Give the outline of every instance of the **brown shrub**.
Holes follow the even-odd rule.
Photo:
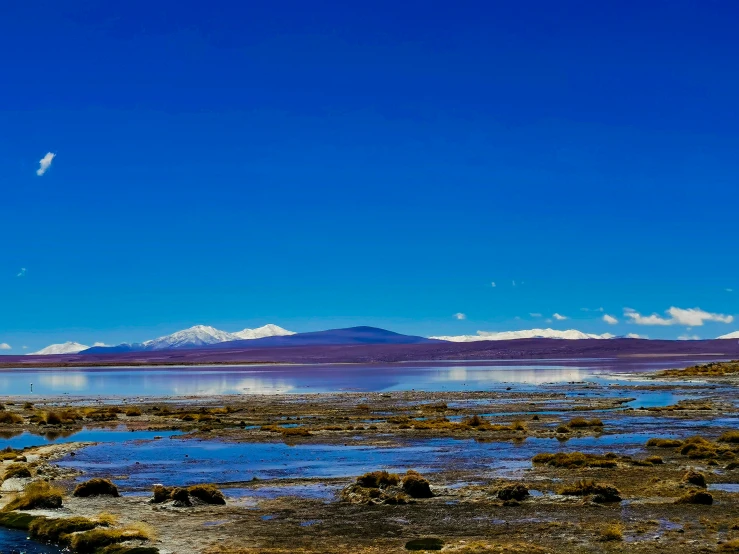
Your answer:
[[[688,504],[711,505],[713,502],[713,497],[710,493],[702,491],[691,491],[678,498],[675,503],[680,504]]]
[[[357,478],[357,483],[363,487],[374,488],[384,488],[390,486],[394,486],[399,484],[400,478],[397,474],[393,474],[383,470],[381,471],[369,472]]]
[[[199,500],[207,504],[220,505],[225,505],[226,501],[225,497],[221,491],[212,484],[202,484],[200,485],[194,485],[189,487],[188,490],[190,496]]]
[[[12,412],[4,411],[0,413],[0,424],[19,424],[24,422],[23,417],[18,414]]]
[[[647,447],[666,448],[670,448],[679,447],[683,445],[683,441],[674,439],[652,438],[647,441],[646,445]]]
[[[528,488],[522,483],[513,483],[504,486],[497,490],[497,494],[498,498],[505,501],[512,500],[520,501],[523,500],[529,496]]]
[[[98,478],[94,478],[82,483],[81,483],[74,489],[73,496],[78,497],[86,497],[106,495],[116,497],[120,496],[116,485],[107,479]]]
[[[559,494],[565,495],[584,496],[594,495],[593,500],[597,502],[617,502],[621,501],[620,492],[616,488],[611,485],[598,484],[592,480],[581,480],[573,484],[564,487],[559,490]]]
[[[682,481],[699,487],[706,488],[707,485],[705,475],[699,472],[692,470],[690,470],[683,476]]]
[[[19,463],[15,463],[8,466],[5,470],[4,479],[17,478],[30,478],[32,475],[28,467]]]
[[[403,478],[402,481],[402,488],[407,494],[413,498],[430,498],[434,496],[430,488],[430,485],[428,481],[416,471],[409,470]]]

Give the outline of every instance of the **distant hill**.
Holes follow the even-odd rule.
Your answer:
[[[393,332],[384,329],[366,326],[354,327],[313,332],[299,333],[286,336],[275,336],[258,339],[230,341],[210,345],[207,349],[226,349],[259,348],[289,346],[334,345],[361,345],[424,344],[437,343],[442,341],[418,336],[406,335]]]

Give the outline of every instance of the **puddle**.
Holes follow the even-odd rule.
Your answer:
[[[300,526],[303,527],[315,525],[322,523],[322,520],[308,520],[300,523]]]
[[[182,431],[133,431],[122,425],[112,429],[91,429],[85,428],[70,432],[53,432],[42,435],[33,434],[26,431],[14,437],[0,440],[0,450],[9,447],[16,449],[57,443],[88,442],[120,443],[138,440],[150,440],[160,437],[164,438],[182,434]]]
[[[716,483],[714,484],[709,484],[707,488],[710,490],[720,491],[732,493],[739,493],[739,484],[735,483]]]

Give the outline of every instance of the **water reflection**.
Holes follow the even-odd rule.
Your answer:
[[[602,376],[614,372],[644,371],[686,365],[686,361],[628,362],[616,360],[589,360],[551,361],[541,360],[523,363],[501,362],[403,364],[351,365],[288,365],[140,368],[29,369],[0,371],[0,386],[6,395],[26,395],[30,394],[30,383],[34,383],[33,393],[37,395],[57,395],[62,394],[119,396],[168,395],[271,394],[311,392],[422,390],[431,391],[460,390],[500,390],[512,383],[520,390],[550,383],[602,380]]]

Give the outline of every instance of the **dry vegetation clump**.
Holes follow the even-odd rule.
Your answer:
[[[565,425],[558,425],[555,430],[556,433],[565,434],[571,433],[571,429]]]
[[[409,470],[402,479],[396,474],[385,471],[376,471],[365,474],[357,478],[357,482],[344,488],[341,493],[342,501],[358,504],[409,504],[413,498],[428,498],[433,496],[427,480],[415,471]]]
[[[688,504],[711,505],[713,502],[713,497],[710,493],[702,491],[691,491],[678,498],[674,503],[681,504]]]
[[[719,545],[717,551],[721,552],[739,553],[739,539],[735,539],[724,542]]]
[[[622,524],[618,523],[613,523],[609,524],[602,529],[600,533],[600,539],[604,541],[623,541],[623,528]]]
[[[599,503],[610,502],[620,502],[621,498],[619,490],[611,485],[599,484],[592,480],[581,480],[573,484],[568,485],[560,489],[558,493],[562,495],[583,496],[593,496],[592,500]]]
[[[221,491],[213,485],[209,484],[203,484],[199,485],[195,485],[191,486],[187,489],[190,496],[199,500],[207,504],[216,505],[225,505],[226,501],[225,497]]]
[[[370,488],[381,488],[398,485],[400,481],[400,477],[396,474],[387,472],[385,469],[381,471],[369,472],[357,478],[357,484],[363,487]]]
[[[22,451],[18,450],[14,450],[14,449],[10,447],[6,447],[6,448],[0,451],[0,461],[9,460],[14,460],[20,456]]]
[[[526,499],[529,495],[529,489],[522,483],[512,483],[502,487],[497,490],[497,496],[500,500],[507,501],[513,500],[520,501]]]
[[[28,478],[32,477],[31,472],[27,466],[19,463],[15,463],[8,466],[5,470],[3,479],[18,478]]]
[[[160,503],[172,500],[181,506],[192,506],[192,497],[202,503],[214,505],[226,505],[226,499],[222,492],[212,484],[201,484],[188,487],[168,487],[158,484],[153,486],[153,494],[152,503]]]
[[[735,443],[739,443],[739,430],[733,430],[731,431],[726,431],[718,438],[718,442]]]
[[[692,470],[690,470],[683,476],[682,481],[699,487],[705,488],[707,487],[705,475],[699,472]]]
[[[725,362],[712,362],[705,364],[697,365],[682,369],[674,369],[662,371],[659,375],[669,377],[678,377],[682,378],[691,376],[706,377],[719,377],[739,373],[739,360]]]
[[[679,447],[683,445],[683,441],[675,439],[656,438],[652,438],[647,441],[646,445],[647,447],[666,448],[672,448]]]
[[[94,478],[80,484],[74,489],[73,496],[78,497],[86,497],[106,495],[116,497],[120,496],[117,486],[108,479]]]
[[[648,464],[653,465],[659,465],[664,464],[664,460],[659,456],[648,456],[645,460]]]
[[[525,423],[521,421],[515,421],[508,425],[495,424],[476,414],[465,418],[458,422],[451,421],[445,417],[423,420],[407,420],[399,421],[400,428],[410,428],[410,424],[415,430],[436,430],[457,432],[462,431],[526,431],[527,428]]]
[[[283,436],[288,437],[297,437],[312,436],[311,432],[307,428],[299,427],[292,428],[283,428],[279,429]]]
[[[582,417],[577,417],[570,420],[568,424],[569,428],[578,428],[597,427],[602,428],[604,425],[601,419],[595,418],[589,420]]]
[[[455,554],[549,554],[551,551],[543,547],[529,543],[502,543],[492,544],[487,542],[475,541],[451,546],[443,551]]]
[[[82,517],[58,518],[52,518],[38,517],[31,522],[29,526],[29,533],[32,538],[45,542],[67,544],[69,535],[73,533],[91,530],[97,527],[108,525],[103,522]]]
[[[22,493],[21,493],[4,507],[3,511],[38,509],[59,509],[62,505],[63,490],[52,486],[48,482],[42,481],[36,481],[27,485]]]
[[[0,414],[0,424],[19,424],[25,422],[22,416],[18,414],[11,412],[6,411],[2,411]]]
[[[413,498],[430,498],[434,496],[430,488],[429,482],[419,473],[413,470],[408,470],[401,483],[402,488],[407,494]]]
[[[570,453],[542,453],[535,455],[532,459],[532,464],[547,465],[552,467],[569,469],[586,467],[593,468],[612,468],[617,467],[617,455],[610,453],[605,455],[587,454],[580,452],[574,452]]]
[[[142,415],[142,411],[140,408],[136,407],[130,407],[125,410],[125,415],[128,417],[137,417]]]
[[[144,541],[152,539],[152,533],[143,523],[122,528],[98,528],[72,535],[69,541],[69,545],[74,552],[81,554],[92,554],[99,551],[105,547],[111,545],[133,540],[140,540]]]

